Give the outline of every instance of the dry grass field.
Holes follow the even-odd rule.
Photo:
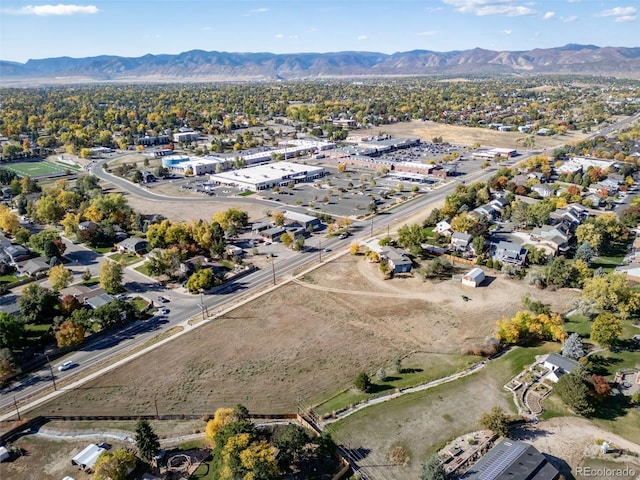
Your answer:
[[[523,150],[522,141],[531,135],[515,132],[502,132],[486,128],[476,128],[454,125],[449,125],[425,121],[415,120],[408,122],[400,122],[395,124],[383,125],[367,130],[356,131],[357,134],[368,135],[377,134],[382,132],[398,136],[416,136],[425,141],[430,141],[436,137],[441,137],[444,142],[463,145],[472,145],[476,143],[489,147],[515,148],[521,151]],[[559,145],[577,142],[587,137],[587,135],[577,131],[569,131],[565,135],[543,136],[534,136],[535,144],[533,149],[542,149],[554,147]]]
[[[562,312],[575,295],[571,292],[538,291],[525,284],[498,276],[488,287],[470,290],[450,281],[428,283],[413,277],[383,281],[376,267],[365,263],[361,257],[343,256],[307,275],[301,284],[290,283],[194,330],[119,369],[62,396],[39,409],[37,413],[78,415],[87,414],[154,414],[154,396],[160,413],[212,413],[217,407],[243,403],[254,413],[281,413],[295,411],[299,400],[307,404],[315,404],[350,386],[356,373],[362,370],[374,372],[381,366],[387,366],[393,358],[413,351],[459,354],[492,333],[496,319],[512,314],[519,308],[521,295],[528,293]],[[461,300],[462,291],[472,298],[468,303]]]

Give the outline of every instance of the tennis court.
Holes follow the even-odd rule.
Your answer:
[[[31,177],[42,177],[63,175],[67,169],[61,166],[45,161],[30,161],[26,162],[17,162],[5,163],[1,166],[14,172],[22,177],[28,176]]]

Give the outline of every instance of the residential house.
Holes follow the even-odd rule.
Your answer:
[[[555,225],[544,225],[541,227],[534,228],[530,234],[530,239],[535,242],[543,245],[535,245],[538,247],[543,246],[550,253],[554,255],[559,251],[566,252],[569,248],[569,241],[573,236],[570,223],[566,220],[565,220]]]
[[[571,223],[573,228],[575,228],[583,222],[590,215],[587,209],[581,205],[577,204],[570,204],[565,207],[558,209],[550,214],[550,223],[555,224],[565,220],[567,220]]]
[[[97,231],[100,227],[98,224],[92,221],[83,221],[78,224],[78,230],[83,232],[85,231],[89,232],[93,232]]]
[[[485,273],[481,268],[477,267],[471,270],[463,276],[461,283],[466,286],[477,287],[485,280]]]
[[[4,256],[7,260],[10,265],[16,265],[20,262],[27,260],[31,257],[29,250],[24,247],[17,245],[11,244],[3,249]]]
[[[447,218],[442,220],[436,224],[433,230],[433,232],[441,235],[447,235],[447,236],[452,234],[451,224],[450,223],[451,219]]]
[[[17,270],[20,275],[26,275],[30,277],[37,277],[42,276],[49,271],[50,267],[50,263],[43,257],[37,257],[17,264]]]
[[[472,242],[473,238],[472,236],[466,233],[460,232],[454,232],[451,236],[451,241],[450,245],[453,250],[461,252],[467,251]]]
[[[543,362],[543,367],[548,369],[550,372],[546,378],[555,383],[557,382],[562,375],[570,373],[580,364],[576,361],[563,356],[557,353],[548,354],[547,358]]]
[[[503,263],[519,266],[523,266],[526,260],[527,250],[523,248],[520,244],[514,242],[504,241],[500,241],[498,244],[494,245],[492,258]]]
[[[208,258],[201,255],[187,259],[180,264],[180,270],[182,274],[188,275],[192,273],[197,270],[201,269],[208,268],[212,270],[216,273],[226,269],[226,267],[220,263],[212,261]]]
[[[473,465],[467,471],[461,478],[467,480],[505,480],[509,479],[528,480],[556,480],[560,478],[560,472],[533,446],[518,440],[504,439],[485,454]]]
[[[554,190],[545,184],[538,184],[531,187],[531,191],[538,193],[542,198],[548,198],[552,196],[554,192]]]
[[[133,236],[122,240],[116,245],[118,249],[121,253],[132,253],[137,255],[141,255],[147,252],[148,242],[144,239],[137,237]]]
[[[403,273],[410,272],[412,267],[412,261],[403,250],[393,247],[387,245],[381,254],[381,258],[386,259],[389,265],[393,270],[394,273]]]
[[[597,208],[601,206],[604,202],[603,197],[595,193],[591,193],[582,198],[590,203],[593,208]]]
[[[84,297],[84,304],[95,310],[100,307],[111,303],[115,298],[115,297],[109,294],[102,288],[97,288],[88,293]]]
[[[379,244],[379,240],[374,238],[364,244],[365,247],[376,252],[382,260],[386,260],[393,269],[393,273],[403,273],[410,272],[412,267],[412,262],[404,250],[387,245],[383,246]]]

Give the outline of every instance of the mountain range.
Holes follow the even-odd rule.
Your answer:
[[[640,47],[604,47],[570,44],[562,47],[521,51],[495,51],[478,48],[460,51],[441,52],[418,50],[388,54],[369,52],[301,53],[282,54],[264,53],[235,53],[195,50],[173,55],[169,54],[150,55],[134,58],[107,55],[83,58],[64,57],[30,60],[25,63],[0,61],[0,84],[88,83],[93,82],[148,82],[259,81],[427,75],[521,74],[568,74],[610,76],[625,78],[640,78]]]

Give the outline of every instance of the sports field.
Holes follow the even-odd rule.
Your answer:
[[[63,174],[67,169],[61,166],[45,161],[30,161],[26,162],[19,162],[3,164],[2,166],[7,169],[13,171],[21,177],[29,176],[30,177],[43,177]]]

